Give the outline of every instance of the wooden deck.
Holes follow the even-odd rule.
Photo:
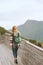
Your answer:
[[[17,56],[18,60],[18,64],[21,65],[43,65],[43,48],[41,48],[33,44],[28,41],[23,40],[25,41],[21,43],[24,43],[20,45],[22,46],[19,47],[18,54],[18,58]]]
[[[15,65],[13,61],[13,56],[12,51],[3,44],[0,44],[0,65]]]
[[[19,49],[18,49],[18,57],[17,58],[18,59],[18,65],[43,65],[43,48],[41,48],[31,43],[29,41],[26,41],[26,40],[22,40],[22,42],[21,42],[21,46],[19,47]],[[0,44],[0,65],[15,65],[13,61],[14,58],[13,57],[12,51],[9,49],[10,48],[9,41],[10,38],[6,36],[3,39],[0,39],[0,43],[3,43],[3,44]],[[6,44],[4,45],[4,44]],[[7,45],[5,46],[5,45]],[[4,40],[3,39],[4,39]],[[2,41],[1,40],[2,40]],[[6,46],[7,46],[7,47]]]

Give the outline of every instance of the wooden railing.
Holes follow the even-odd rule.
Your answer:
[[[24,39],[21,43],[21,45],[18,50],[18,64],[21,65],[43,65],[43,48],[41,48],[25,40]]]

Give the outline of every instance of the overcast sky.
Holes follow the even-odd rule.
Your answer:
[[[24,23],[26,23],[24,22],[28,19],[35,20],[43,20],[43,0],[0,0],[0,26],[2,26],[6,28],[6,29],[10,29],[13,25],[20,25]]]

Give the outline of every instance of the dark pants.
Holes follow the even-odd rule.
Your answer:
[[[18,46],[13,46],[12,44],[12,49],[14,58],[17,58],[17,54]]]

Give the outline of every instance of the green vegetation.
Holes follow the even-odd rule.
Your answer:
[[[29,42],[34,43],[36,43],[38,41],[29,39]]]
[[[39,42],[38,41],[38,46],[39,46],[43,48],[43,43]]]
[[[1,35],[7,33],[11,33],[9,31],[2,27],[0,27],[0,33]]]

